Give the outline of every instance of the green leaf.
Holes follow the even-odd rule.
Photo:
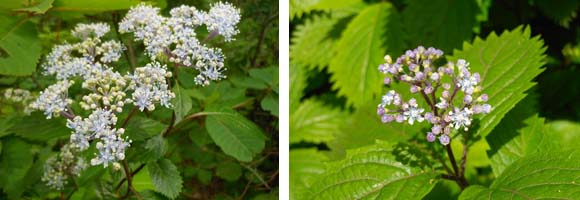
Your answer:
[[[261,107],[265,110],[266,110],[273,114],[271,115],[278,116],[278,112],[279,104],[278,94],[273,93],[269,93],[261,102]]]
[[[2,153],[0,157],[0,186],[10,199],[17,199],[22,193],[24,191],[21,184],[27,174],[33,163],[33,155],[31,151],[31,145],[16,137],[10,137],[3,140]]]
[[[27,17],[18,17],[10,16],[7,14],[0,13],[0,75],[26,76],[32,74],[36,69],[36,65],[40,57],[41,46],[35,25],[29,21]]]
[[[356,110],[353,114],[346,118],[344,122],[340,126],[340,130],[334,133],[335,139],[328,144],[334,156],[343,157],[346,150],[375,144],[377,139],[391,142],[396,142],[405,141],[417,134],[420,133],[425,124],[421,125],[422,124],[409,125],[397,123],[391,123],[385,124],[381,123],[380,117],[376,115],[376,102],[367,103],[367,104]]]
[[[129,122],[126,128],[125,134],[133,141],[142,141],[151,137],[157,135],[161,134],[162,132],[167,126],[161,122],[148,118],[138,116],[134,116]]]
[[[333,51],[335,45],[344,27],[339,25],[346,23],[343,21],[351,18],[344,18],[355,13],[347,15],[336,12],[333,12],[328,15],[313,16],[313,18],[298,26],[296,28],[292,35],[292,44],[290,47],[290,55],[291,63],[322,69],[329,64],[334,54]]]
[[[71,130],[66,127],[66,122],[63,118],[59,118],[47,119],[42,113],[36,112],[29,116],[26,116],[22,118],[9,130],[17,135],[27,139],[38,141],[46,141],[57,138],[65,137],[71,135]],[[30,124],[34,124],[33,126]]]
[[[564,151],[541,152],[528,155],[508,166],[502,174],[493,182],[489,188],[481,186],[471,186],[462,192],[459,199],[537,199],[573,199],[577,198],[580,191],[578,175],[580,168],[578,162],[580,159],[580,150],[576,148],[572,150]]]
[[[347,105],[352,105],[358,107],[377,96],[380,95],[383,84],[381,76],[377,69],[378,65],[382,63],[385,51],[397,53],[402,51],[403,43],[403,34],[396,9],[389,3],[379,3],[366,8],[357,15],[349,24],[334,49],[337,53],[330,63],[329,70],[332,73],[333,89],[337,89],[340,96],[347,96]]]
[[[328,142],[334,139],[333,134],[339,131],[339,126],[344,122],[344,118],[348,115],[339,109],[329,107],[318,101],[310,99],[301,103],[301,104],[290,116],[290,124],[292,125],[290,128],[290,143],[297,143],[302,141],[316,143]]]
[[[293,20],[294,18],[298,18],[302,17],[302,15],[311,11],[313,6],[318,3],[319,0],[291,0],[289,1],[290,5],[289,12],[290,16],[290,20]]]
[[[153,185],[151,177],[147,168],[144,168],[138,172],[136,175],[132,177],[132,185],[134,188],[136,190],[140,192],[147,190],[154,190],[155,188],[155,186]]]
[[[201,104],[205,107],[232,107],[241,103],[247,100],[247,98],[245,95],[245,90],[240,89],[232,86],[231,82],[225,81],[221,81],[221,82],[207,86],[202,88],[198,88],[194,90],[187,90],[188,94],[196,99],[201,100]]]
[[[175,122],[176,124],[182,120],[189,112],[192,108],[192,99],[185,93],[185,89],[183,88],[178,84],[177,83],[174,87],[173,92],[175,93],[175,97],[172,101],[172,105],[174,106],[175,116],[176,117]]]
[[[14,116],[6,115],[2,116],[0,116],[0,138],[4,136],[8,135],[11,133],[10,128],[13,127],[18,120],[18,118]]]
[[[197,177],[199,181],[200,181],[205,185],[209,185],[212,179],[212,171],[203,169],[198,169],[197,173]]]
[[[300,103],[300,99],[303,97],[304,89],[306,88],[307,82],[307,73],[306,69],[302,65],[298,65],[290,63],[290,92],[289,96],[290,98],[289,102],[290,106],[290,110],[289,108],[290,113],[294,113]]]
[[[346,159],[340,161],[329,163],[326,172],[321,176],[317,177],[311,188],[305,195],[306,199],[420,199],[428,193],[434,186],[437,182],[436,180],[437,174],[431,170],[424,170],[403,165],[395,160],[391,153],[391,145],[379,142],[375,145],[354,150],[347,153]]]
[[[237,180],[241,177],[242,173],[242,170],[240,165],[234,162],[230,162],[226,161],[227,162],[222,162],[217,165],[216,170],[216,176],[228,181],[233,182]]]
[[[544,57],[545,48],[542,41],[539,37],[531,37],[531,31],[529,27],[525,28],[519,27],[511,31],[506,31],[499,36],[492,32],[485,40],[476,38],[472,44],[465,43],[461,51],[455,51],[453,55],[448,60],[466,59],[470,63],[471,71],[481,73],[483,92],[489,95],[489,99],[488,103],[492,106],[492,111],[488,114],[478,117],[480,126],[475,135],[484,137],[489,134],[505,115],[512,108],[528,94],[524,93],[535,84],[531,81],[543,71]]]
[[[152,190],[143,190],[145,191],[141,191],[140,194],[144,199],[149,200],[164,200],[168,199],[168,198],[159,193]]]
[[[236,112],[224,108],[214,112],[207,112],[206,127],[209,134],[216,144],[221,148],[223,152],[241,161],[247,162],[251,161],[253,157],[263,149],[265,144],[265,137],[260,128],[252,122]]]
[[[327,157],[323,153],[318,151],[315,149],[294,149],[290,151],[289,159],[290,159],[289,171],[290,175],[290,199],[303,199],[298,196],[307,189],[312,186],[311,184],[316,180],[317,176],[325,172],[325,166],[323,162],[327,160]]]
[[[328,11],[332,10],[343,9],[349,9],[363,4],[363,1],[359,0],[319,0],[319,2],[312,7],[312,9]]]
[[[577,16],[577,12],[580,6],[580,1],[574,0],[561,0],[556,2],[548,0],[537,0],[533,1],[537,4],[537,6],[542,13],[557,23],[564,27],[568,28],[572,20]]]
[[[53,5],[52,12],[71,12],[94,13],[117,10],[123,10],[128,9],[132,6],[135,6],[141,2],[138,0],[85,0],[81,1],[73,0],[55,0]]]
[[[144,162],[147,162],[154,161],[164,156],[167,151],[168,147],[167,141],[164,138],[161,134],[158,134],[158,135],[151,138],[146,141],[143,145],[143,151],[140,151],[137,156],[137,160]]]
[[[278,70],[279,70],[277,66],[269,66],[271,67],[261,68],[255,68],[250,70],[249,73],[250,77],[257,79],[261,81],[268,86],[272,88],[278,84]]]
[[[420,0],[409,0],[406,7],[402,13],[402,18],[406,29],[413,47],[420,45],[426,46],[433,46],[444,51],[450,52],[455,48],[459,48],[464,40],[468,40],[472,38],[474,26],[478,28],[479,24],[476,20],[479,10],[477,2],[471,0],[467,1],[461,0],[436,0],[426,3]]]
[[[152,162],[147,164],[147,168],[151,177],[154,187],[155,185],[155,190],[161,193],[167,197],[173,199],[177,197],[181,191],[183,182],[181,177],[177,168],[170,160],[166,159],[161,159],[156,162]]]
[[[55,0],[41,0],[40,2],[33,6],[27,7],[25,8],[15,9],[15,11],[19,11],[30,12],[36,14],[43,14],[49,10],[51,7],[52,9],[52,5]]]

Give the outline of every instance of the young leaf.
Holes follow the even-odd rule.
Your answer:
[[[452,1],[444,0],[435,0],[428,3],[418,0],[406,1],[407,6],[402,13],[402,18],[410,40],[413,46],[423,45],[424,46],[433,46],[444,51],[450,52],[455,48],[459,48],[464,40],[468,40],[472,38],[474,26],[478,28],[479,24],[476,20],[479,9],[476,1],[468,1],[456,0]]]
[[[327,160],[326,156],[321,152],[320,152],[315,149],[299,149],[295,150],[291,150],[289,155],[290,163],[290,185],[289,183],[290,191],[290,199],[294,199],[297,200],[302,199],[299,195],[304,192],[308,188],[312,186],[311,184],[315,181],[317,176],[325,172],[325,166],[323,162]]]
[[[181,191],[183,182],[181,177],[177,168],[170,160],[166,159],[161,159],[156,162],[151,162],[147,164],[147,168],[151,177],[154,187],[155,185],[155,190],[161,193],[167,197],[173,199],[177,197]]]
[[[332,141],[334,133],[339,131],[339,126],[343,123],[346,113],[338,109],[325,106],[324,104],[315,100],[310,99],[301,103],[297,110],[291,113],[290,120],[291,127],[290,128],[290,143],[295,143],[303,141],[308,142],[318,143]]]
[[[488,103],[494,107],[491,112],[479,118],[479,122],[480,127],[475,134],[485,137],[500,121],[508,111],[527,95],[525,92],[535,84],[531,81],[543,71],[544,57],[545,48],[542,41],[539,37],[531,37],[531,31],[529,27],[524,28],[519,27],[511,31],[506,31],[499,36],[492,32],[485,40],[476,37],[472,44],[465,43],[461,51],[455,51],[453,55],[447,59],[453,61],[460,59],[464,59],[470,62],[471,71],[480,73],[482,82],[483,92],[489,95],[489,99]]]
[[[290,98],[289,102],[290,106],[290,110],[289,108],[290,113],[293,113],[299,105],[300,101],[300,100],[303,96],[304,90],[306,87],[307,77],[308,79],[306,69],[302,65],[290,64]],[[1,134],[1,129],[0,132]]]
[[[391,145],[380,142],[375,145],[354,150],[347,153],[346,159],[329,164],[325,173],[317,178],[310,189],[304,196],[308,199],[420,199],[430,191],[437,182],[436,180],[437,174],[431,170],[424,170],[403,165],[395,160],[391,153]]]
[[[214,111],[207,112],[208,115],[206,119],[206,127],[209,134],[216,144],[227,154],[241,161],[247,162],[251,161],[254,155],[262,151],[265,144],[265,137],[261,129],[252,122],[234,111],[225,108],[214,112]]]
[[[0,13],[0,75],[26,76],[32,74],[36,69],[36,64],[40,57],[41,46],[35,25],[25,17],[16,17],[6,14]]]
[[[262,99],[260,106],[261,104],[262,109],[269,111],[272,115],[277,116],[278,116],[279,100],[278,94],[272,93],[271,93]]]
[[[577,198],[580,191],[578,184],[578,173],[580,169],[578,162],[580,159],[580,152],[578,148],[566,151],[544,152],[530,154],[508,166],[502,174],[493,182],[489,188],[481,186],[471,186],[462,192],[459,199],[514,199],[515,196],[519,199],[572,199]]]
[[[173,90],[175,94],[175,98],[172,101],[172,105],[174,106],[175,116],[176,117],[175,122],[177,123],[183,119],[183,117],[187,115],[188,113],[192,108],[192,99],[185,93],[185,89],[183,88],[178,84],[176,84]]]
[[[346,96],[348,104],[358,107],[370,100],[375,96],[380,95],[382,87],[382,77],[377,69],[378,65],[384,62],[383,59],[385,52],[390,52],[394,54],[401,52],[404,45],[403,34],[398,14],[395,8],[389,3],[379,3],[365,8],[350,22],[334,49],[337,53],[330,63],[329,70],[332,74],[333,88],[338,90],[338,94],[342,96]]]

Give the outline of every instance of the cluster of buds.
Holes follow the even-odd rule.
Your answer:
[[[146,4],[141,4],[131,9],[119,25],[119,31],[122,33],[133,33],[136,40],[143,41],[148,55],[151,59],[155,60],[164,56],[169,58],[168,60],[178,65],[195,68],[199,73],[195,79],[196,84],[205,86],[210,84],[210,81],[215,81],[220,80],[226,77],[223,73],[226,69],[224,65],[224,56],[220,48],[209,48],[205,43],[217,35],[222,35],[225,41],[231,41],[233,36],[239,32],[236,27],[240,20],[240,10],[228,3],[223,3],[219,2],[212,5],[210,11],[206,12],[198,10],[194,7],[188,6],[182,6],[174,8],[170,12],[171,17],[164,17],[159,14],[159,9]],[[202,41],[197,39],[196,29],[204,24],[210,33],[208,37]]]
[[[31,102],[35,99],[35,97],[30,91],[22,89],[16,88],[7,88],[4,92],[3,96],[0,96],[0,100],[1,102],[2,98],[8,103],[12,103],[12,104],[17,106],[23,108],[25,114],[29,114],[32,112],[32,108],[29,106]]]
[[[172,73],[167,70],[166,67],[157,62],[153,62],[146,65],[145,67],[137,68],[134,74],[130,75],[125,75],[127,79],[131,80],[129,88],[133,90],[132,99],[135,105],[142,111],[146,108],[151,111],[155,109],[155,103],[159,103],[164,106],[170,106],[170,100],[174,98],[175,94],[169,90],[166,79],[171,77]]]
[[[377,113],[383,123],[396,122],[401,123],[406,122],[411,125],[425,121],[432,124],[431,131],[427,132],[426,137],[427,141],[432,142],[438,139],[441,144],[448,145],[451,140],[450,135],[454,129],[468,131],[474,114],[485,114],[491,112],[491,106],[487,104],[488,96],[481,93],[482,89],[479,85],[481,79],[479,74],[470,72],[469,63],[464,60],[460,59],[455,63],[451,62],[438,67],[433,64],[444,55],[442,51],[431,47],[426,49],[421,46],[413,50],[409,50],[393,62],[392,58],[388,55],[385,56],[385,63],[379,66],[379,71],[388,76],[384,78],[383,84],[390,85],[395,81],[405,83],[410,86],[409,92],[421,96],[425,101],[428,110],[420,106],[415,97],[405,101],[401,93],[391,89],[384,95],[377,109]]]
[[[48,158],[44,167],[44,172],[41,180],[47,183],[48,186],[58,190],[62,190],[65,184],[67,184],[69,176],[80,176],[81,172],[88,167],[84,159],[78,156],[78,149],[74,148],[67,144],[62,147],[58,155],[54,157]]]

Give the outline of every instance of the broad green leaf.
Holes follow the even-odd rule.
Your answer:
[[[396,123],[389,123],[385,124],[381,123],[380,116],[376,115],[376,107],[377,103],[373,102],[364,105],[346,119],[340,126],[340,131],[336,131],[334,135],[335,139],[328,144],[334,156],[340,157],[344,157],[345,150],[362,147],[375,144],[376,140],[382,140],[392,142],[406,141],[408,139],[418,134],[422,134],[421,129],[426,125],[416,124],[412,126],[411,125]]]
[[[334,54],[333,51],[335,45],[340,36],[340,34],[344,28],[343,24],[345,20],[349,20],[348,15],[332,12],[328,15],[314,16],[312,19],[306,20],[304,24],[298,25],[292,35],[292,44],[290,47],[290,55],[291,63],[299,65],[307,66],[312,68],[316,67],[321,70],[329,64]],[[355,14],[354,12],[349,15]]]
[[[557,23],[564,27],[568,28],[572,20],[577,16],[577,12],[580,7],[580,1],[574,0],[560,0],[555,2],[548,0],[532,0],[537,6],[542,13]]]
[[[170,160],[166,159],[161,159],[156,162],[152,162],[147,164],[147,168],[156,191],[157,191],[169,198],[173,199],[177,197],[181,191],[183,182],[181,177],[177,168]]]
[[[525,120],[526,127],[523,128],[517,131],[515,135],[508,132],[517,130],[507,130],[502,134],[497,134],[492,140],[490,137],[490,143],[496,143],[494,141],[507,140],[491,157],[492,167],[494,174],[498,176],[501,175],[504,170],[514,162],[525,156],[536,152],[545,151],[545,149],[552,149],[559,148],[554,145],[553,139],[548,137],[545,131],[544,119],[537,116],[537,114]],[[506,138],[496,138],[498,137],[508,137]]]
[[[154,190],[155,188],[155,186],[153,185],[151,177],[147,168],[143,168],[137,174],[132,177],[132,185],[135,189],[136,190],[140,192],[142,191],[149,190]]]
[[[168,199],[168,198],[157,192],[152,190],[143,190],[145,191],[141,191],[140,194],[144,199],[149,200],[164,200]]]
[[[198,180],[202,182],[202,184],[207,185],[209,185],[212,179],[213,173],[212,175],[212,171],[203,169],[198,169],[197,174],[197,176]]]
[[[539,37],[531,37],[531,32],[530,28],[519,27],[511,31],[506,31],[499,36],[492,32],[485,40],[476,37],[472,44],[465,43],[461,51],[455,51],[453,55],[448,60],[466,59],[470,63],[471,71],[480,73],[482,81],[483,93],[488,94],[489,98],[488,102],[492,107],[492,111],[488,114],[478,117],[480,126],[475,135],[484,137],[489,134],[505,115],[512,108],[528,94],[524,93],[536,83],[531,82],[537,75],[543,71],[544,55],[545,48],[542,41]]]
[[[221,81],[221,82],[207,86],[202,88],[197,88],[194,90],[188,90],[187,93],[194,98],[200,100],[200,104],[204,107],[232,107],[246,101],[248,99],[245,95],[245,91],[233,86],[230,82],[226,81]]]
[[[481,139],[473,142],[469,147],[468,150],[466,165],[468,167],[486,167],[490,165],[490,159],[487,154],[487,150],[491,148],[485,139]],[[451,144],[456,160],[460,160],[463,154],[463,150],[464,146],[463,143],[464,139],[457,137],[457,139],[452,140]]]
[[[364,2],[361,0],[319,0],[319,2],[312,7],[313,9],[320,10],[331,11],[329,10],[345,9],[352,8],[362,4]]]
[[[265,144],[265,137],[261,129],[255,124],[236,112],[228,109],[219,109],[221,110],[207,112],[206,124],[206,128],[209,134],[216,144],[221,148],[223,152],[241,161],[247,162],[251,161],[253,157],[263,149]]]
[[[175,92],[175,97],[172,101],[172,105],[174,106],[175,116],[175,120],[176,124],[182,120],[189,112],[192,108],[192,99],[185,93],[185,89],[183,88],[178,84],[176,84],[173,89],[174,94]]]
[[[0,158],[0,186],[10,199],[17,199],[21,195],[23,191],[21,183],[26,176],[33,163],[33,155],[31,151],[31,145],[16,137],[10,137],[3,140],[2,151]]]
[[[40,57],[41,46],[35,25],[29,21],[27,17],[17,17],[6,14],[0,12],[0,75],[26,76],[32,74],[36,69],[36,65]]]
[[[164,138],[161,134],[158,134],[158,135],[151,138],[146,141],[143,145],[143,151],[139,152],[136,159],[143,162],[147,162],[154,161],[164,156],[167,151],[168,147],[167,141]]]
[[[294,149],[290,151],[289,159],[290,159],[289,171],[290,175],[290,199],[296,199],[294,200],[303,199],[298,196],[308,188],[312,186],[311,184],[316,180],[317,176],[325,172],[325,165],[323,162],[327,160],[326,156],[321,152],[320,152],[315,149]]]
[[[250,70],[249,73],[250,77],[254,78],[261,81],[268,86],[272,88],[278,84],[278,70],[279,70],[277,66],[269,66],[271,67],[261,68],[255,68]]]
[[[71,134],[71,129],[66,127],[66,121],[62,118],[58,118],[48,119],[43,115],[38,112],[31,115],[21,118],[9,131],[14,133],[17,135],[27,139],[38,141],[46,141],[57,138],[66,137]]]
[[[476,20],[479,10],[477,2],[472,0],[465,1],[463,0],[435,0],[428,3],[420,0],[409,0],[406,7],[402,13],[402,18],[406,29],[413,47],[420,45],[426,46],[430,46],[450,52],[455,48],[459,48],[464,40],[469,40],[473,36],[473,28],[480,25]]]
[[[232,182],[237,180],[241,177],[242,173],[242,170],[240,165],[234,162],[230,162],[226,161],[218,164],[216,168],[215,175],[225,180]]]
[[[40,2],[35,5],[29,7],[17,9],[15,9],[15,11],[19,11],[30,12],[36,14],[43,14],[49,10],[51,7],[52,9],[52,5],[55,0],[41,0]]]
[[[125,134],[133,141],[142,141],[151,137],[157,135],[161,134],[162,132],[167,126],[161,122],[148,118],[138,116],[134,116],[129,122],[126,128]]]
[[[304,195],[305,199],[420,199],[428,193],[434,186],[437,182],[437,174],[431,170],[424,170],[403,165],[395,160],[391,153],[391,145],[384,143],[379,143],[375,145],[354,150],[348,152],[346,159],[328,164],[326,172],[322,175],[316,178],[308,192]]]
[[[128,9],[132,6],[138,5],[141,1],[137,0],[85,0],[81,1],[73,0],[55,0],[53,5],[52,12],[71,12],[94,13],[117,10],[123,10]]]
[[[340,96],[346,96],[348,105],[352,105],[358,107],[377,96],[380,95],[383,84],[381,76],[377,69],[378,65],[382,63],[385,52],[397,53],[401,52],[404,45],[404,35],[402,31],[399,17],[395,8],[390,3],[379,3],[366,8],[357,15],[348,25],[341,38],[336,45],[334,49],[337,53],[330,63],[329,70],[332,73],[333,89],[337,89]]]
[[[577,148],[572,150],[564,151],[541,152],[528,155],[508,166],[501,175],[496,178],[489,188],[481,186],[471,186],[462,192],[459,199],[465,200],[472,199],[576,199],[580,193],[579,180],[580,165],[577,163],[580,159],[580,152]]]
[[[18,120],[18,118],[14,116],[4,115],[5,116],[0,116],[0,138],[4,136],[8,135],[11,133],[10,128],[13,127]]]
[[[347,117],[346,113],[336,108],[329,107],[318,101],[310,99],[301,103],[299,107],[290,116],[290,143],[297,143],[302,141],[306,142],[319,143],[331,141],[334,137],[333,134],[339,131],[340,125],[344,122],[344,118]]]
[[[278,116],[279,100],[278,94],[272,92],[262,99],[261,104],[262,109],[269,111],[272,115],[277,116]]]

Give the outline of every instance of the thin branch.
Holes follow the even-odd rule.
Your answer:
[[[121,128],[125,128],[128,124],[129,120],[133,117],[137,110],[137,107],[133,107],[129,114],[125,119],[122,124],[121,127]]]

